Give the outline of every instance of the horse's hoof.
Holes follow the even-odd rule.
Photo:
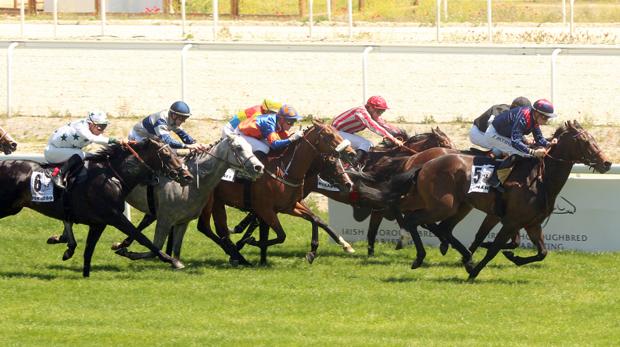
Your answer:
[[[423,263],[423,259],[418,259],[414,260],[411,266],[411,269],[416,269],[420,267]]]
[[[463,261],[463,264],[467,272],[471,274],[473,271],[475,267],[473,262],[470,258],[468,261]]]
[[[356,252],[354,248],[350,245],[346,245],[342,247],[344,248],[342,249],[346,252],[344,253],[352,254]]]
[[[47,244],[56,244],[61,243],[59,235],[51,235],[47,240]]]
[[[185,266],[180,260],[173,258],[171,262],[171,265],[173,269],[178,270],[185,268]]]
[[[128,252],[127,248],[120,248],[115,251],[115,254],[120,255],[118,256],[128,257],[129,250]]]
[[[229,259],[229,264],[233,267],[238,267],[240,265],[240,261],[237,259],[233,259],[231,256]]]
[[[315,254],[312,252],[308,252],[306,255],[306,259],[310,265],[311,264],[312,264],[315,258]]]
[[[396,243],[395,250],[400,250],[404,247],[403,246],[402,240],[400,240]]]
[[[369,247],[368,252],[368,257],[374,257],[374,249],[370,249]]]
[[[62,259],[64,261],[71,259],[74,254],[74,249],[67,249],[64,253]]]
[[[125,248],[123,247],[121,242],[114,242],[111,247],[112,250],[116,251],[120,249]]]
[[[444,255],[446,255],[449,247],[449,244],[446,242],[442,242],[440,245],[439,249],[441,254]]]
[[[502,253],[507,259],[512,260],[515,258],[514,252],[510,251],[503,251]]]

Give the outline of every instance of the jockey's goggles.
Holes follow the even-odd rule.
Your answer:
[[[100,131],[104,131],[107,127],[108,124],[92,124]]]

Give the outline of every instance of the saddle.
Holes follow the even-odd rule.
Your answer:
[[[87,177],[88,162],[86,160],[79,170],[69,171],[65,176],[66,183],[66,187],[77,183],[81,183],[85,181]],[[40,165],[45,175],[51,179],[55,171],[60,170],[64,163],[45,163]],[[54,186],[58,188],[63,189],[63,188],[54,183]],[[54,180],[51,181],[54,182]]]

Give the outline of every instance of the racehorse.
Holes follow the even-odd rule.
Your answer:
[[[455,154],[448,154],[428,162],[420,168],[414,168],[405,175],[396,176],[390,186],[400,188],[387,192],[366,190],[365,194],[374,194],[383,203],[397,205],[404,214],[404,223],[409,231],[417,233],[417,226],[442,221],[437,227],[436,232],[451,236],[454,227],[474,208],[478,209],[490,215],[496,215],[500,210],[502,227],[482,260],[474,267],[471,263],[471,253],[467,250],[463,253],[463,261],[468,272],[470,280],[475,279],[488,262],[493,259],[510,238],[515,236],[521,228],[525,229],[531,241],[538,248],[535,256],[525,258],[514,256],[509,252],[505,255],[517,265],[522,265],[535,261],[542,261],[547,255],[541,224],[551,214],[557,196],[566,182],[575,163],[582,163],[591,167],[599,173],[606,173],[611,167],[611,162],[598,146],[594,138],[576,121],[568,121],[557,129],[553,137],[557,139],[557,144],[551,147],[543,160],[521,160],[517,161],[510,175],[500,202],[492,194],[475,192],[469,193],[474,156]],[[418,257],[413,265],[422,261]],[[419,238],[413,242],[421,242]]]
[[[187,184],[193,179],[192,175],[185,169],[173,150],[162,142],[149,139],[134,145],[112,145],[96,153],[87,159],[86,177],[81,181],[78,175],[68,191],[54,189],[53,202],[33,202],[33,194],[31,188],[31,176],[36,172],[44,172],[46,167],[36,162],[20,160],[0,161],[0,184],[3,188],[3,192],[0,196],[0,218],[16,214],[23,208],[27,207],[52,218],[88,225],[89,229],[84,254],[83,277],[90,276],[90,265],[95,246],[106,226],[110,225],[131,236],[157,254],[162,261],[170,263],[175,268],[182,268],[183,264],[160,251],[144,235],[139,232],[123,214],[125,196],[138,184],[152,177],[155,172],[161,172],[181,183]],[[40,181],[33,186],[36,192],[44,179],[40,173],[37,177]]]
[[[223,181],[215,188],[213,206],[206,205],[198,224],[199,230],[209,237],[215,240],[215,235],[210,227],[210,219],[213,212],[217,234],[222,238],[229,238],[229,232],[226,222],[225,205],[231,206],[242,209],[250,209],[263,221],[276,232],[276,238],[269,240],[261,238],[258,243],[252,236],[244,241],[249,244],[261,248],[261,264],[265,264],[267,247],[284,242],[286,235],[276,214],[281,212],[304,218],[310,221],[318,219],[311,211],[299,211],[297,202],[302,200],[304,180],[314,160],[321,158],[320,154],[331,154],[345,156],[345,160],[351,162],[355,156],[355,152],[333,127],[313,120],[313,126],[306,130],[302,139],[290,145],[277,157],[270,155],[265,170],[267,174],[252,183],[246,192],[244,183],[235,183]],[[245,264],[244,260],[240,258],[239,263]],[[250,193],[249,199],[245,198],[247,193]]]
[[[229,168],[233,168],[243,173],[249,178],[254,179],[262,174],[264,166],[253,154],[251,146],[238,135],[231,134],[211,145],[207,152],[193,152],[185,158],[185,163],[196,179],[196,184],[185,187],[172,180],[164,178],[157,184],[148,189],[146,185],[137,185],[127,197],[127,202],[132,206],[145,214],[137,229],[141,231],[157,220],[157,224],[153,242],[156,247],[161,249],[167,236],[172,233],[174,242],[171,251],[166,253],[180,260],[180,255],[182,240],[189,222],[198,217],[209,197],[213,188],[220,180],[225,171]],[[133,241],[132,237],[128,237],[120,243],[115,243],[112,248],[118,254],[134,260],[155,257],[154,252],[138,253],[130,252],[126,249]],[[70,225],[61,238],[53,236],[47,241],[53,244],[55,239],[70,239],[64,235],[71,231]],[[232,243],[230,249],[237,250]],[[76,245],[67,245],[74,248]]]
[[[17,150],[17,144],[13,139],[8,133],[7,131],[0,127],[0,150],[2,150],[6,156]]]

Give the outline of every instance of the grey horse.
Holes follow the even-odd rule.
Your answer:
[[[195,184],[183,187],[179,184],[166,178],[162,178],[158,184],[153,187],[152,204],[149,208],[149,198],[147,194],[147,186],[141,185],[134,188],[127,197],[126,201],[135,208],[147,214],[138,229],[141,230],[141,226],[149,225],[153,220],[157,219],[156,229],[153,242],[161,249],[168,235],[174,232],[173,249],[174,257],[178,259],[180,255],[182,239],[190,221],[198,217],[210,196],[213,189],[219,182],[227,169],[232,168],[242,173],[247,177],[254,180],[263,174],[264,166],[253,153],[250,145],[241,137],[233,134],[227,136],[213,144],[208,151],[200,153],[193,153],[188,156],[185,161],[188,168],[195,178]],[[62,260],[69,259],[73,252],[67,257],[70,248],[75,249],[76,244],[70,244],[74,239],[70,223],[65,222],[65,228],[62,237],[52,236],[47,243],[56,243],[69,241],[68,248]],[[128,238],[121,243],[113,245],[113,249],[117,249],[117,254],[124,256],[130,256],[126,248],[133,240]],[[138,259],[156,256],[151,251],[130,259]]]

